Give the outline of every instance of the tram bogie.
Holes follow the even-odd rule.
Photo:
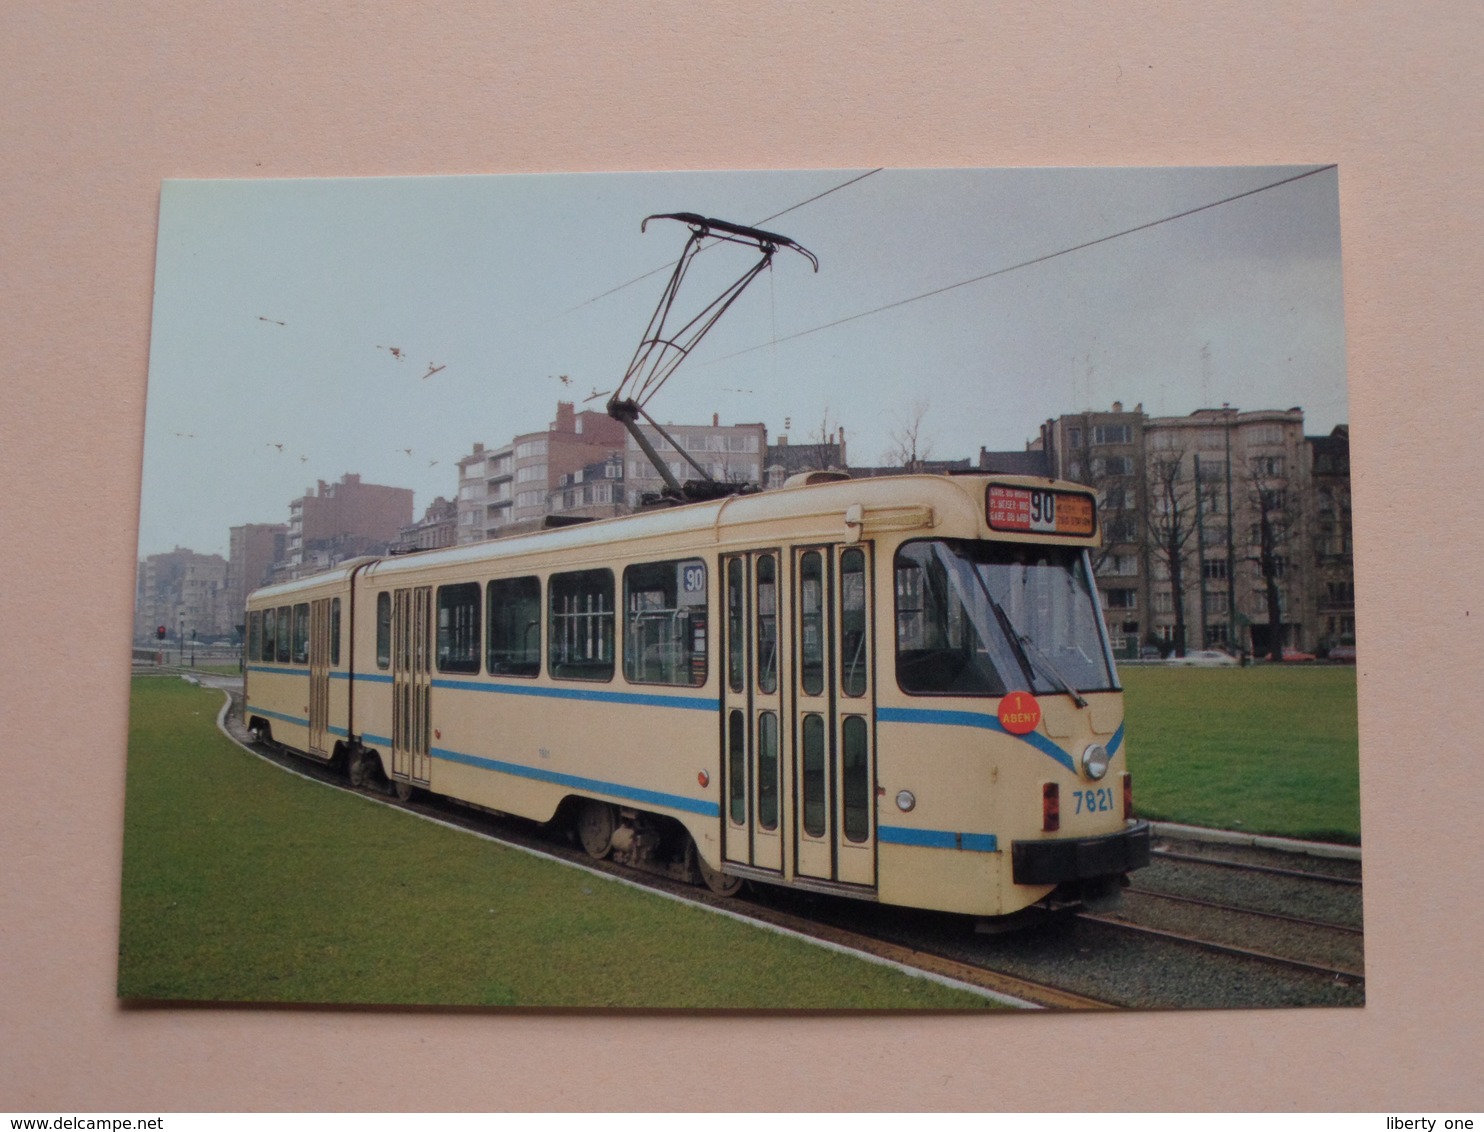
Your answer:
[[[539,822],[569,820],[587,852],[733,892],[743,879],[991,918],[1084,892],[1104,894],[1148,858],[1148,828],[1131,813],[1121,696],[1085,551],[1099,537],[1093,497],[1079,486],[1016,477],[902,477],[797,486],[405,557],[354,561],[323,575],[258,591],[249,598],[246,716],[281,744],[320,759],[342,758],[353,781],[376,778]]]

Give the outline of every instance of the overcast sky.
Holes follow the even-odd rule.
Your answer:
[[[1022,450],[1047,417],[1124,402],[1162,416],[1213,406],[1304,409],[1309,434],[1327,433],[1346,416],[1337,170],[1320,166],[1195,169],[917,170],[554,175],[333,180],[169,181],[162,190],[143,473],[140,557],[180,547],[227,555],[229,526],[287,521],[290,500],[353,471],[367,482],[414,488],[417,517],[436,496],[455,497],[459,457],[548,425],[560,399],[599,410],[629,363],[688,230],[672,220],[639,226],[650,213],[689,211],[782,233],[816,254],[821,268],[784,249],[647,407],[662,422],[765,422],[770,439],[813,440],[824,422],[846,430],[851,463],[880,463],[916,402],[927,406],[921,429],[936,458],[976,457],[980,447]],[[687,318],[753,261],[755,252],[724,244],[702,253],[678,303]]]

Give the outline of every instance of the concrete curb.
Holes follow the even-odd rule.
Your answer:
[[[1262,835],[1161,822],[1151,822],[1152,831],[1157,835],[1214,843],[1240,845],[1310,856],[1361,861],[1361,847],[1341,844],[1305,841]]]

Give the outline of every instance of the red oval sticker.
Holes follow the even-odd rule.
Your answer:
[[[1034,731],[1041,721],[1041,712],[1037,700],[1028,693],[1018,691],[1007,694],[1001,701],[998,713],[999,722],[1006,731],[1012,734],[1023,735]]]

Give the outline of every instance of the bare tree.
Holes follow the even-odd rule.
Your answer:
[[[1248,558],[1257,566],[1258,580],[1257,591],[1267,615],[1268,630],[1265,651],[1272,661],[1281,662],[1283,658],[1283,602],[1281,589],[1290,557],[1290,548],[1299,524],[1298,501],[1294,493],[1288,490],[1280,457],[1259,456],[1249,460],[1246,487],[1250,512],[1255,519],[1252,542],[1257,552]]]
[[[891,446],[882,461],[886,464],[900,466],[914,471],[921,470],[925,462],[931,458],[932,442],[925,434],[923,424],[931,403],[924,399],[916,399],[908,405],[898,427],[890,433]]]
[[[810,470],[834,471],[844,469],[845,463],[844,454],[837,436],[839,429],[838,422],[834,427],[830,423],[830,412],[827,404],[822,410],[819,426],[808,438],[808,452],[803,461]]]
[[[1183,473],[1186,454],[1182,451],[1168,450],[1150,454],[1147,468],[1148,508],[1144,518],[1150,544],[1156,558],[1165,564],[1170,580],[1175,618],[1174,645],[1176,656],[1186,655],[1185,574],[1197,525],[1197,493],[1200,489],[1193,475],[1187,478]]]

